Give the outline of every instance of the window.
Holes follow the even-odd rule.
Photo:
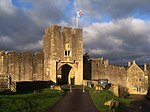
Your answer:
[[[66,57],[71,56],[71,51],[67,51],[66,49],[65,54]]]
[[[68,51],[68,56],[70,56],[70,51]]]
[[[65,56],[67,56],[67,51],[65,51]]]
[[[137,87],[137,92],[141,92],[142,90],[142,88],[141,87]]]
[[[140,83],[142,81],[140,77],[139,79]]]

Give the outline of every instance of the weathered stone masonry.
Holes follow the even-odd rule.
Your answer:
[[[38,52],[34,54],[33,54],[29,52],[5,52],[1,51],[0,54],[0,90],[9,89],[16,91],[15,90],[16,86],[16,82],[20,82],[45,81],[52,81],[56,83],[57,83],[58,79],[64,77],[62,69],[64,70],[65,67],[69,67],[70,70],[67,76],[65,84],[71,83],[71,82],[77,85],[81,85],[83,80],[83,41],[82,30],[77,28],[78,29],[67,28],[69,27],[64,27],[63,30],[60,26],[56,25],[54,25],[49,28],[45,28],[45,33],[43,39],[43,52]]]
[[[59,26],[55,25],[51,27],[46,29],[45,32],[43,43],[44,47],[43,46],[44,58],[44,80],[52,80],[53,82],[57,82],[58,74],[57,72],[64,66],[62,65],[67,65],[71,67],[71,71],[75,71],[73,72],[75,73],[71,75],[71,72],[69,74],[68,78],[68,82],[70,82],[70,78],[74,78],[75,79],[75,83],[76,85],[80,85],[82,84],[83,76],[83,41],[82,30],[77,28],[78,29],[74,29],[66,27],[63,28],[63,29]],[[61,75],[63,75],[62,73]]]
[[[43,73],[44,59],[43,52],[38,52],[34,54],[33,54],[29,52],[5,52],[1,51],[0,54],[0,85],[4,80],[2,79],[6,79],[8,80],[4,82],[10,83],[10,85],[8,84],[4,84],[7,85],[8,89],[15,89],[15,86],[14,88],[16,82],[31,81],[42,81],[44,76]]]
[[[103,79],[107,79],[113,84],[121,85],[121,86],[125,87],[126,85],[126,75],[127,77],[126,73],[127,73],[125,68],[124,67],[114,66],[109,64],[108,60],[104,60],[103,58],[99,58],[97,59],[93,59],[91,62],[92,70],[91,72],[92,80]]]
[[[131,62],[129,62],[128,67],[124,67],[116,66],[109,64],[108,60],[104,60],[103,58],[95,58],[90,60],[91,64],[91,80],[107,79],[108,79],[111,84],[114,84],[120,87],[120,89],[124,89],[126,91],[130,94],[147,94],[148,86],[148,80],[149,72],[148,65],[145,64],[144,67],[139,67],[134,60],[131,64]]]

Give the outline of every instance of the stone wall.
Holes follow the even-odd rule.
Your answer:
[[[0,93],[2,91],[9,90],[9,78],[8,77],[0,76]]]
[[[119,85],[125,87],[126,85],[126,78],[127,80],[126,69],[124,67],[114,66],[109,64],[108,60],[104,60],[103,58],[99,58],[95,59],[92,59],[91,63],[91,67],[92,71],[91,72],[92,80],[104,79],[108,79],[110,83]]]
[[[23,52],[21,53],[20,66],[20,81],[32,81],[33,79],[33,57],[32,53],[28,52]]]
[[[33,80],[36,81],[43,81],[44,79],[44,56],[43,52],[38,52],[34,54],[33,59]]]
[[[86,53],[83,55],[83,79],[86,80],[91,80],[91,63],[89,55]]]
[[[14,85],[15,82],[35,81],[43,81],[44,74],[44,57],[43,52],[38,52],[34,54],[33,54],[29,52],[13,52],[15,51],[10,52],[6,52],[0,51],[0,77],[8,77],[10,78],[10,84]],[[1,80],[1,82],[8,82],[4,80],[3,81]],[[16,87],[11,87],[14,88]],[[0,78],[2,79],[4,78]],[[6,83],[5,85],[7,85]]]

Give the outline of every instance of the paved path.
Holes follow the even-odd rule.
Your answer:
[[[70,92],[68,91],[64,97],[55,105],[48,111],[51,112],[99,112],[96,108],[92,100],[88,91],[85,91],[83,94],[82,89],[73,89],[72,92]]]

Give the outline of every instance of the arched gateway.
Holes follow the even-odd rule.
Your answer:
[[[50,80],[57,83],[58,84],[70,84],[81,85],[83,80],[83,43],[82,30],[77,28],[78,29],[74,29],[66,27],[63,28],[63,29],[59,26],[55,25],[51,27],[46,29],[43,41],[44,49],[43,47],[44,57],[44,80]]]
[[[59,68],[57,71],[57,77],[56,75],[57,80],[57,84],[61,85],[64,84],[69,84],[74,85],[75,83],[75,71],[73,67],[67,64],[65,64],[60,67]]]

